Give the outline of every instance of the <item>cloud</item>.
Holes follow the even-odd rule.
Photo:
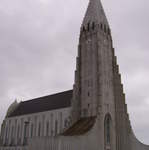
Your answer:
[[[54,0],[12,0],[1,0],[0,3],[0,81],[0,122],[1,122],[8,107],[15,99],[24,100],[72,88],[72,85],[74,81],[75,59],[77,52],[77,47],[78,43],[80,26],[87,6],[88,0],[60,0],[62,1]],[[146,131],[149,126],[149,122],[145,117],[149,112],[149,98],[148,94],[149,84],[149,77],[148,66],[149,62],[148,58],[149,54],[148,48],[149,50],[148,38],[149,32],[148,28],[149,24],[149,7],[149,1],[141,0],[136,1],[134,0],[128,1],[130,0],[104,0],[103,2],[106,13],[111,26],[115,50],[117,55],[125,91],[132,124],[137,136],[145,143],[149,143],[148,135]]]

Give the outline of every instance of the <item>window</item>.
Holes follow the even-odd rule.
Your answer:
[[[26,145],[27,144],[27,140],[29,132],[28,133],[29,129],[28,126],[29,128],[29,122],[25,122],[24,127],[24,139],[23,144]]]
[[[89,32],[90,28],[90,23],[88,23],[87,25],[87,29]]]
[[[85,31],[85,27],[83,25],[83,31]]]
[[[55,134],[59,133],[58,132],[58,121],[56,119],[55,124]]]
[[[20,132],[20,125],[18,125],[17,136],[17,140],[19,138]]]
[[[5,136],[5,143],[7,141],[8,133],[8,126],[6,127]]]
[[[95,28],[95,23],[93,21],[92,26],[93,31]]]
[[[49,136],[49,121],[47,121],[46,126],[46,136]]]
[[[110,143],[110,118],[107,118],[106,128],[107,132],[106,139],[107,139],[107,143]]]
[[[110,144],[111,140],[111,117],[108,113],[108,115],[106,115],[105,120],[105,125],[104,123],[105,129],[105,141],[106,145],[109,144]]]
[[[107,28],[106,30],[106,25],[104,25],[104,30],[105,34],[106,32]]]
[[[11,137],[11,143],[13,146],[14,140],[14,126],[12,126]]]
[[[50,122],[51,132],[51,136],[52,136],[54,132],[53,131],[53,126],[54,122],[53,119],[54,121],[53,117],[54,119],[53,114],[51,114],[50,118],[51,116],[50,120],[51,124]]]
[[[100,27],[102,30],[103,28],[103,24],[101,22]]]
[[[90,92],[88,92],[88,97],[90,97]]]
[[[41,123],[39,123],[38,130],[38,137],[42,136],[41,135]]]
[[[31,139],[33,136],[33,128],[34,128],[33,124],[31,124]]]
[[[1,130],[1,137],[0,135],[1,140],[3,140],[5,127],[4,123],[2,123]]]
[[[63,124],[62,126],[63,119],[63,115],[61,111],[59,114],[59,125],[60,133],[62,131],[63,127],[62,128]]]

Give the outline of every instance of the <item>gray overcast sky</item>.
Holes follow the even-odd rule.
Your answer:
[[[0,124],[3,119],[8,107],[16,98],[20,101],[61,91],[71,89],[74,81],[75,58],[77,54],[77,49],[79,34],[79,29],[87,6],[88,0],[8,0],[0,0],[0,84]],[[116,53],[118,57],[118,61],[122,75],[122,80],[124,84],[124,88],[131,120],[132,126],[138,138],[143,142],[149,145],[149,121],[148,117],[149,113],[149,65],[149,8],[149,0],[103,0],[103,4],[111,27]]]

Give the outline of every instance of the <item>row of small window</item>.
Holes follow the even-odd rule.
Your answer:
[[[94,30],[96,26],[95,23],[95,22],[90,23],[90,21],[87,25],[87,27],[83,26],[83,31],[87,31]],[[104,31],[106,33],[110,34],[110,30],[106,25],[101,23],[100,25],[100,29]]]
[[[24,139],[25,142],[25,139],[30,137],[32,138],[34,136],[39,136],[37,137],[43,136],[42,131],[44,131],[44,125],[42,126],[41,122],[36,125],[33,124],[33,122],[30,126],[29,123],[30,122],[25,122],[24,126],[24,130],[23,133],[22,133],[20,125],[16,126],[17,127],[13,126],[10,128],[8,128],[8,126],[4,129],[5,131],[3,132],[2,139],[3,141],[7,141],[8,137],[10,139],[10,143],[14,143],[13,140],[14,139],[18,139],[22,138],[20,136],[22,135]],[[53,123],[51,126],[49,121],[47,121],[46,126],[46,136],[53,136],[61,132],[61,131],[69,126],[70,126],[71,122],[71,118],[70,117],[66,119],[65,119],[63,127],[62,126],[62,121],[59,125],[57,120],[55,120],[55,123],[53,127]]]
[[[87,25],[87,29],[84,25],[83,27],[83,31],[90,31],[90,29],[94,30],[95,28],[95,23],[93,21],[92,23],[88,23]]]
[[[53,124],[51,124],[51,126],[49,121],[46,122],[46,127],[45,125],[46,129],[46,136],[49,136],[50,133],[50,136],[53,136],[58,134],[62,132],[63,130],[63,129],[67,128],[70,124],[70,119],[65,119],[64,123],[64,127],[63,128],[62,122],[57,123],[59,122],[56,120],[55,121],[54,127],[53,129]],[[44,127],[43,125],[43,129],[41,123],[39,123],[38,128],[38,137],[42,136],[42,129],[44,132]],[[31,135],[30,135],[32,139],[33,135],[34,128],[35,128],[33,124],[31,126]]]

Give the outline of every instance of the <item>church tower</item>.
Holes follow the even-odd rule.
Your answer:
[[[75,73],[75,77],[74,92],[72,103],[73,111],[73,116],[78,118],[80,117],[84,117],[97,116],[100,111],[104,110],[104,113],[109,113],[113,111],[115,105],[114,100],[113,77],[113,51],[111,35],[109,25],[107,20],[102,6],[100,0],[90,0],[88,8],[81,27],[79,43],[78,51],[77,64],[77,68]]]
[[[125,103],[125,96],[123,92],[123,86],[121,83],[121,77],[119,73],[119,69],[114,52],[110,28],[105,14],[100,0],[90,0],[88,8],[81,27],[79,42],[78,51],[77,64],[75,74],[75,81],[73,93],[72,106],[72,117],[74,122],[82,118],[96,117],[98,121],[101,140],[100,146],[104,148],[100,149],[109,150],[121,150],[126,149],[126,145],[129,145],[127,139],[128,139],[128,135],[131,129],[127,112],[127,107]]]
[[[22,102],[11,105],[2,126],[2,131],[0,135],[0,150],[68,150],[149,150],[149,146],[142,144],[135,136],[131,127],[123,90],[123,86],[121,82],[121,76],[119,72],[119,67],[117,63],[117,59],[114,53],[111,32],[109,25],[100,0],[90,0],[89,5],[81,26],[76,67],[75,76],[75,82],[72,90],[67,91]]]

